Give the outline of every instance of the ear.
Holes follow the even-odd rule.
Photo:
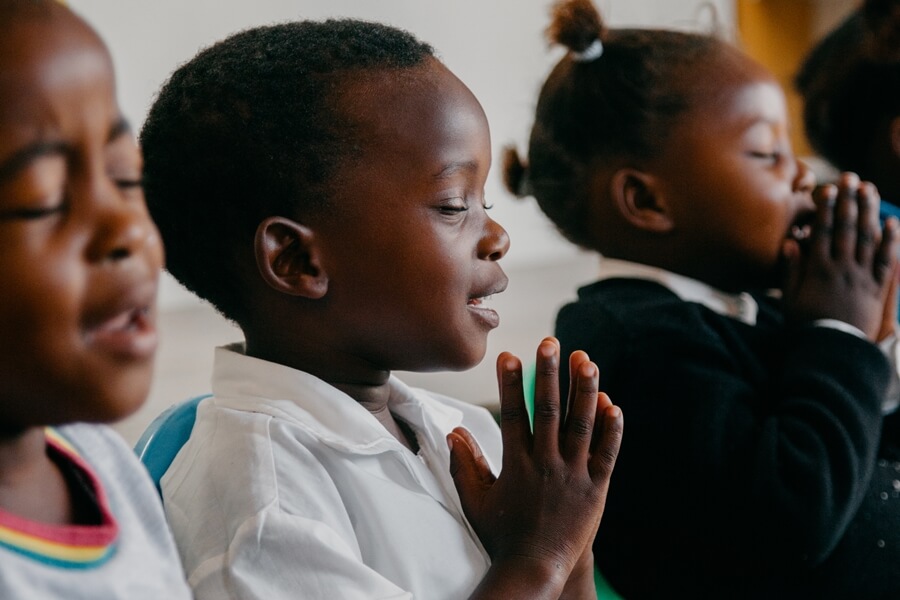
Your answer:
[[[310,228],[287,218],[274,216],[268,218],[261,222],[256,231],[254,245],[257,267],[264,281],[272,288],[285,294],[313,299],[323,298],[328,288],[328,278],[321,264],[320,250],[314,233]]]
[[[629,167],[618,169],[610,179],[610,192],[615,206],[624,219],[638,229],[654,233],[665,233],[671,231],[674,225],[670,211],[656,178],[651,174]]]

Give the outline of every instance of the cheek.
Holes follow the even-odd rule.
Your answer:
[[[15,261],[4,261],[0,266],[7,284],[3,287],[11,293],[3,293],[2,310],[2,320],[6,325],[18,328],[23,335],[48,329],[56,329],[63,335],[67,326],[77,323],[84,290],[84,272],[78,261],[70,259],[70,253],[46,253],[20,256]]]

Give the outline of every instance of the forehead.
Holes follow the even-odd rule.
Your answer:
[[[681,129],[712,134],[739,131],[760,123],[765,123],[786,128],[788,117],[785,95],[781,87],[769,71],[736,50],[728,50],[717,58],[693,69],[689,94],[689,108],[681,122]]]
[[[0,158],[19,137],[33,137],[53,134],[62,135],[82,129],[92,121],[109,120],[112,116],[104,113],[115,112],[115,94],[111,60],[105,48],[96,35],[71,13],[61,8],[48,15],[14,18],[0,25]]]
[[[429,58],[421,65],[406,69],[382,70],[362,74],[341,87],[337,110],[352,123],[356,139],[369,160],[373,151],[382,156],[417,158],[438,163],[464,159],[490,162],[490,141],[488,124],[482,107],[469,89],[437,60]]]

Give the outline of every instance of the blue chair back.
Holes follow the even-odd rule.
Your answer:
[[[197,406],[201,400],[211,396],[211,394],[202,394],[171,406],[154,419],[140,437],[135,446],[135,451],[141,461],[145,465],[157,489],[161,493],[160,480],[168,469],[178,452],[190,436],[196,417]]]

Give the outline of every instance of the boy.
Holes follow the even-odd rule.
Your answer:
[[[490,161],[490,139],[483,111],[469,90],[433,56],[431,48],[402,31],[371,23],[342,20],[287,24],[244,31],[209,48],[178,70],[164,87],[142,131],[149,204],[168,247],[171,274],[240,325],[247,342],[217,350],[211,400],[201,403],[192,436],[162,480],[166,510],[197,597],[334,598],[593,597],[590,523],[598,523],[621,428],[620,413],[597,390],[597,371],[581,352],[573,357],[573,410],[561,429],[556,386],[558,344],[546,340],[539,349],[540,382],[534,438],[529,433],[522,400],[521,364],[508,354],[497,361],[505,419],[503,471],[496,481],[490,470],[500,465],[500,435],[485,410],[401,384],[390,370],[466,369],[482,359],[488,333],[499,321],[484,299],[505,289],[507,279],[497,263],[509,247],[506,233],[485,211],[483,189]]]

